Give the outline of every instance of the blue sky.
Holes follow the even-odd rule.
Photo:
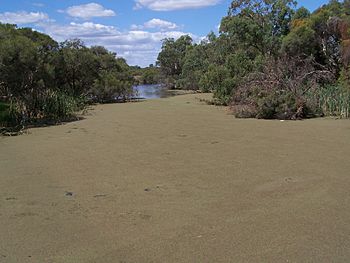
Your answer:
[[[176,38],[183,34],[190,34],[194,40],[199,40],[212,30],[216,32],[221,19],[227,12],[231,0],[120,0],[116,1],[98,0],[60,0],[56,1],[48,0],[0,0],[0,22],[16,24],[21,27],[28,26],[50,35],[58,41],[73,38],[80,38],[88,45],[102,45],[128,60],[128,64],[146,66],[155,61],[161,45],[161,40],[167,37],[172,37]],[[300,0],[298,4],[313,10],[329,1],[326,0]]]

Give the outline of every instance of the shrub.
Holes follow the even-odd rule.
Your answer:
[[[55,91],[49,91],[42,97],[42,101],[38,102],[42,104],[42,117],[54,120],[64,120],[72,117],[75,112],[82,108],[83,103],[80,98],[75,98],[64,93]]]
[[[228,104],[232,95],[232,91],[235,87],[235,80],[230,77],[230,72],[226,67],[222,66],[210,65],[207,72],[201,77],[200,82],[200,87],[203,92],[214,92],[214,99],[220,103],[218,104],[226,105]]]
[[[252,117],[268,119],[296,119],[309,117],[318,113],[317,101],[317,97],[311,97],[307,94],[314,94],[328,82],[333,79],[333,74],[310,59],[306,60],[295,58],[289,58],[287,64],[285,59],[268,59],[262,71],[249,74],[238,86],[237,90],[234,92],[231,105],[234,113],[237,117],[243,117],[247,116]],[[243,110],[248,110],[247,114]]]
[[[18,108],[16,104],[1,102],[0,103],[0,127],[16,126],[17,125],[20,123],[20,116]]]
[[[9,114],[9,104],[7,104],[0,102],[0,126],[6,126],[7,120],[8,122]]]
[[[232,92],[236,86],[236,82],[235,79],[228,77],[224,79],[223,79],[220,86],[219,86],[213,91],[214,95],[214,98],[220,102],[220,104],[224,105],[228,105],[230,102],[232,96]]]
[[[117,76],[117,74],[112,72],[102,72],[99,79],[95,80],[95,82],[91,91],[91,95],[93,99],[93,101],[102,103],[109,102],[121,101],[125,101],[133,97],[134,93],[131,82],[125,80],[121,80]]]

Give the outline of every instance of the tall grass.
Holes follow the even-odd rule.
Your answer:
[[[2,102],[0,102],[0,126],[2,126],[5,121],[6,118],[8,113],[8,109],[9,105]]]
[[[34,124],[38,122],[54,121],[57,122],[70,120],[75,117],[76,112],[83,109],[86,102],[81,99],[70,96],[62,92],[48,90],[36,97],[21,101],[13,101],[9,103],[0,102],[0,127],[15,127],[19,126],[24,127],[29,124]]]
[[[70,96],[61,92],[52,91],[48,91],[45,95],[40,102],[42,105],[42,112],[43,118],[47,118],[55,120],[64,120],[73,116],[75,112],[76,112],[82,108],[83,103],[81,99]]]
[[[319,89],[318,94],[314,94],[318,97],[318,105],[322,112],[326,116],[336,116],[342,118],[350,118],[350,90],[347,90],[340,86],[330,86]]]

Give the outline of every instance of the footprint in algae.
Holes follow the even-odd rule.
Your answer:
[[[15,197],[8,197],[4,200],[9,201],[13,201],[18,199]]]
[[[140,213],[139,212],[139,217],[144,220],[150,220],[152,216],[148,214]]]
[[[149,187],[144,189],[145,192],[151,192],[153,190],[164,190],[167,188],[161,185],[157,185],[157,187],[156,185],[154,189],[153,187],[153,189]]]
[[[100,198],[107,197],[107,194],[98,194],[93,196],[95,197],[93,198]]]
[[[285,178],[285,182],[289,183],[292,182],[293,182],[293,178],[292,178],[288,177],[290,178]]]

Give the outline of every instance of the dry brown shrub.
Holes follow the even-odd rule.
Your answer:
[[[236,117],[251,117],[271,119],[271,118],[284,119],[298,119],[307,117],[313,110],[315,102],[311,100],[309,94],[312,93],[322,85],[331,81],[334,77],[333,73],[325,68],[318,64],[312,59],[288,58],[284,57],[279,59],[268,59],[261,72],[256,72],[249,74],[243,82],[238,87],[233,96],[231,107]]]

